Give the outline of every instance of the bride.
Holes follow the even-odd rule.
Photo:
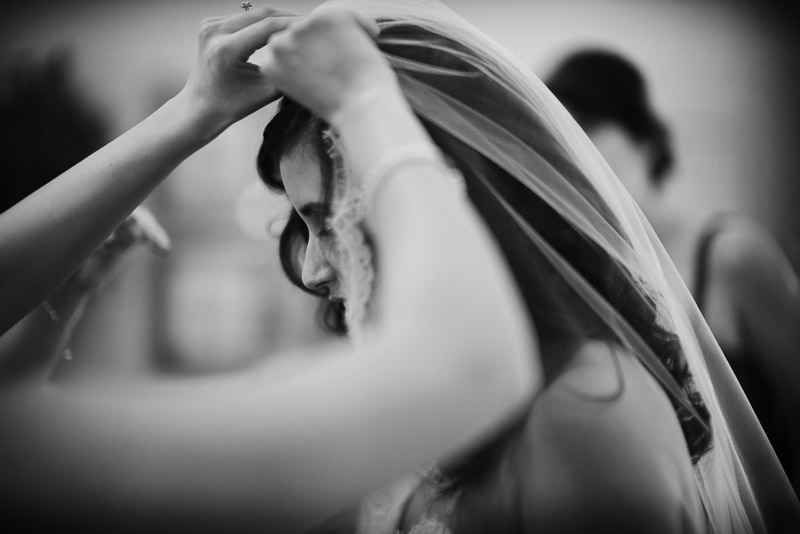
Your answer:
[[[684,286],[645,219],[583,133],[537,78],[485,35],[436,2],[381,2],[324,5],[306,18],[282,20],[266,8],[207,22],[201,34],[201,53],[217,54],[266,80],[284,96],[278,113],[267,126],[258,164],[266,185],[286,193],[294,209],[281,239],[281,258],[290,280],[327,299],[333,326],[351,336],[351,349],[333,347],[298,374],[276,383],[265,369],[180,382],[31,392],[23,385],[3,395],[1,408],[3,499],[35,524],[38,508],[58,525],[138,525],[161,529],[264,529],[281,532],[339,527],[323,520],[362,501],[359,512],[345,518],[346,528],[375,533],[580,531],[751,532],[778,525],[781,513],[795,514],[798,503],[700,315],[683,311]],[[242,60],[265,42],[267,54],[259,70]],[[209,89],[194,78],[186,85],[196,97]],[[183,92],[172,105],[180,109],[192,100]]]

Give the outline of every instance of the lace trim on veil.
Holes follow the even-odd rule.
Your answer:
[[[366,201],[362,188],[351,186],[351,181],[347,180],[348,173],[345,159],[336,144],[336,135],[332,129],[326,129],[323,133],[327,153],[332,163],[334,183],[334,198],[330,228],[334,235],[339,249],[340,268],[345,286],[345,319],[348,329],[348,334],[356,346],[360,346],[363,338],[363,327],[371,297],[375,276],[372,250],[366,237],[362,224],[366,214]]]
[[[380,184],[391,172],[385,174],[379,169],[375,176],[364,178],[364,184],[360,186],[354,185],[349,173],[346,160],[339,148],[335,130],[328,128],[322,132],[326,151],[332,165],[334,187],[332,209],[329,227],[335,237],[339,255],[339,268],[344,282],[345,302],[345,318],[350,338],[357,347],[363,342],[363,329],[369,313],[375,278],[373,251],[363,225],[373,195]],[[449,165],[435,147],[427,144],[423,146],[407,146],[410,151],[401,153],[402,158],[422,157],[432,162],[437,161],[443,165],[454,191],[461,198],[466,197],[466,187],[463,177],[453,166]]]

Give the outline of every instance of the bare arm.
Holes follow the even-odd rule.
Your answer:
[[[251,52],[264,44],[239,31],[270,24],[279,25],[288,18],[272,17],[278,11],[264,8],[224,19],[206,21],[200,33],[200,51],[197,63],[184,89],[151,115],[107,145],[0,215],[0,333],[4,332],[36,306],[62,284],[89,255],[178,164],[214,138],[229,125],[275,98],[275,91],[254,65],[245,63]]]
[[[508,272],[475,213],[453,194],[439,168],[422,166],[399,169],[378,192],[370,221],[377,241],[384,279],[378,295],[385,312],[362,352],[330,348],[319,365],[277,384],[263,368],[245,374],[151,386],[135,384],[110,389],[54,391],[45,396],[9,398],[0,408],[0,429],[4,437],[2,490],[26,497],[38,496],[70,520],[97,509],[111,510],[109,523],[123,519],[145,524],[193,526],[259,527],[278,532],[298,531],[355,503],[362,495],[431,460],[469,446],[497,427],[530,396],[540,381],[532,335]],[[347,144],[357,168],[399,143],[427,140],[389,76],[385,101],[357,108],[357,121],[340,125],[346,144],[362,138],[367,127],[374,145]],[[283,42],[314,54],[308,43],[317,43],[365,65],[347,46],[373,46],[362,42],[330,43],[334,37],[365,38],[347,20],[321,17],[300,28],[297,42]],[[297,65],[282,63],[271,74],[298,77]],[[280,87],[294,96],[302,96],[298,88]],[[332,87],[311,79],[307,87]],[[358,95],[346,87],[342,95]]]
[[[788,258],[771,235],[756,226],[748,226],[743,230],[727,232],[719,236],[715,249],[714,265],[719,272],[718,278],[725,287],[736,313],[744,347],[755,358],[787,424],[800,419],[800,390],[797,385],[800,378],[800,282]],[[790,424],[784,430],[788,441],[785,453],[793,458],[794,463],[800,462],[800,428]],[[793,485],[798,485],[797,473],[787,472]]]

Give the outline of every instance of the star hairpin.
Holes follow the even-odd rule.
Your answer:
[[[250,8],[252,8],[252,3],[248,1],[241,3],[241,8],[245,10],[245,11],[249,11]]]

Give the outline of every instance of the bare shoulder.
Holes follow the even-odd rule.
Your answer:
[[[676,532],[693,531],[692,525],[701,525],[699,502],[696,497],[690,460],[680,427],[669,400],[661,388],[632,355],[615,346],[592,342],[580,347],[569,369],[545,390],[533,409],[526,436],[529,448],[525,517],[527,529],[563,532],[580,531],[634,531],[646,527],[648,532]]]
[[[660,448],[667,447],[663,439],[679,437],[678,444],[685,449],[680,427],[671,404],[662,388],[640,363],[636,357],[617,345],[604,342],[590,342],[577,349],[570,367],[543,392],[532,415],[530,430],[532,434],[557,432],[559,438],[582,446],[582,455],[587,458],[594,454],[609,454],[613,451],[626,451],[628,462],[652,456],[641,445],[652,442]],[[608,469],[616,471],[611,464],[605,463],[593,467],[597,469]],[[589,449],[583,439],[592,437],[593,446]]]
[[[722,275],[734,283],[746,282],[753,277],[762,277],[767,281],[777,274],[785,275],[791,271],[790,261],[777,240],[768,230],[753,221],[743,220],[727,229],[718,236],[714,246],[713,262],[712,266]]]

